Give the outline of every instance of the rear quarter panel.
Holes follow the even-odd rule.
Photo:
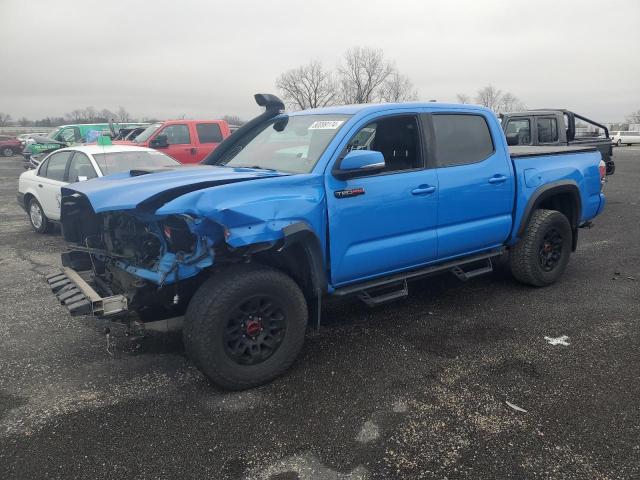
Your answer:
[[[603,209],[605,200],[600,187],[599,163],[602,155],[597,151],[555,154],[526,157],[518,157],[513,159],[517,180],[517,190],[514,214],[514,228],[512,232],[512,243],[516,243],[519,239],[517,235],[520,225],[527,220],[525,216],[528,203],[541,190],[555,184],[574,184],[579,189],[581,204],[581,215],[577,224],[581,224],[595,217]]]

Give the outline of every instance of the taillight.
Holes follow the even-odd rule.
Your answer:
[[[600,177],[601,189],[602,189],[606,181],[606,165],[604,161],[600,159],[599,166],[599,171]]]

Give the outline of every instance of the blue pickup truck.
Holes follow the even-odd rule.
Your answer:
[[[588,224],[604,207],[605,166],[597,149],[590,147],[513,147],[510,152],[499,122],[491,111],[476,106],[423,103],[342,106],[287,113],[278,97],[262,94],[255,97],[266,111],[236,131],[199,165],[160,170],[142,168],[63,187],[61,218],[68,250],[62,254],[63,271],[47,277],[52,289],[73,315],[88,314],[123,322],[184,315],[183,335],[187,353],[206,376],[224,388],[243,389],[269,381],[286,371],[301,350],[307,325],[319,324],[322,302],[329,296],[355,296],[371,306],[408,295],[408,280],[447,271],[464,280],[492,270],[492,259],[508,252],[515,279],[538,288],[554,283],[565,270],[571,252],[576,249],[579,228]]]

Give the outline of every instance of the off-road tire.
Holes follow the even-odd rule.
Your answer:
[[[45,215],[41,205],[36,198],[32,197],[28,203],[27,212],[30,224],[34,231],[41,234],[49,233],[53,230],[53,225],[51,221]],[[41,217],[41,222],[38,226],[32,215],[32,208],[40,209],[39,210]]]
[[[234,390],[242,390],[266,383],[281,375],[289,368],[301,350],[304,340],[307,323],[308,312],[305,298],[299,287],[289,276],[278,270],[265,266],[253,264],[243,264],[221,269],[199,287],[189,303],[185,316],[183,338],[187,353],[194,363],[212,382],[225,389]],[[247,299],[256,295],[267,295],[277,299],[284,313],[286,328],[283,339],[275,351],[261,363],[246,365],[237,362],[228,354],[224,344],[223,333],[229,321],[231,312]]]
[[[548,286],[556,282],[565,270],[569,260],[572,244],[572,229],[566,216],[559,211],[541,209],[533,212],[528,225],[522,238],[515,246],[510,249],[510,265],[513,276],[522,283],[538,287]],[[545,236],[555,230],[560,236],[562,241],[560,255],[554,267],[549,271],[545,271],[541,261],[541,250],[545,242]]]

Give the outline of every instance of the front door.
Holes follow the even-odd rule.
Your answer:
[[[479,114],[451,114],[431,114],[435,139],[435,152],[439,185],[438,256],[440,260],[485,250],[502,245],[509,235],[512,227],[512,210],[514,202],[514,182],[510,158],[500,142],[502,133],[496,121]]]
[[[181,163],[194,163],[196,150],[192,143],[189,125],[185,124],[173,124],[165,127],[157,133],[156,137],[162,135],[166,136],[168,146],[159,149]]]
[[[331,281],[334,287],[410,268],[434,260],[437,252],[437,215],[438,181],[435,169],[426,169],[426,157],[421,140],[423,136],[418,116],[413,113],[393,116],[380,117],[367,122],[351,137],[347,145],[340,154],[337,161],[353,149],[368,149],[383,152],[386,166],[384,171],[370,176],[340,180],[331,175],[326,176],[330,249]]]

